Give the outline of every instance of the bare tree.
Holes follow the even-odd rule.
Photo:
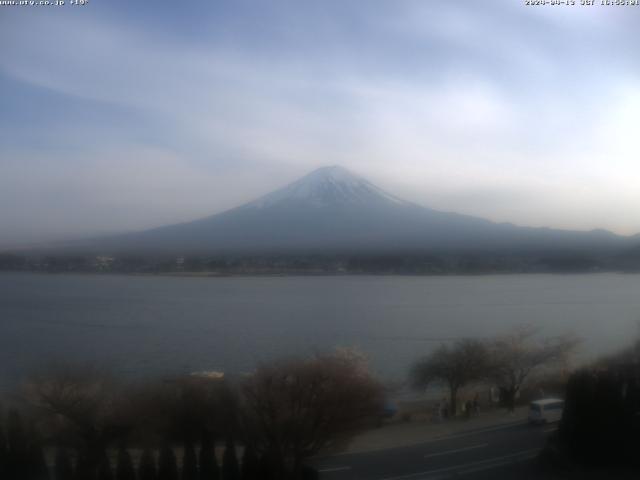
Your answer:
[[[232,389],[226,380],[192,376],[180,376],[165,380],[162,384],[149,385],[147,389],[137,402],[145,407],[149,414],[146,430],[158,432],[163,440],[170,439],[175,442],[196,442],[202,435],[203,430],[215,432],[219,435],[234,428],[235,412],[237,401],[233,395]]]
[[[457,407],[457,397],[460,389],[468,384],[485,378],[489,370],[489,353],[485,344],[479,340],[465,339],[456,342],[452,345],[442,345],[414,365],[412,371],[413,382],[415,386],[425,388],[433,382],[442,382],[448,387],[450,400],[450,410],[452,415],[456,415]]]
[[[134,425],[133,412],[128,412],[124,404],[127,400],[126,396],[120,395],[116,382],[105,372],[89,367],[55,366],[48,371],[32,378],[26,385],[24,395],[28,404],[38,412],[42,421],[58,441],[71,442],[81,451],[87,462],[88,468],[96,468],[101,460],[100,456],[109,443],[124,436]]]
[[[277,478],[299,479],[301,475],[304,459],[326,449],[333,447],[357,431],[367,420],[380,413],[382,405],[382,391],[380,386],[369,374],[357,358],[344,352],[340,354],[317,356],[304,360],[293,360],[277,362],[259,367],[255,373],[246,379],[242,389],[244,423],[248,440],[258,453],[269,458],[268,463],[280,471]]]
[[[504,393],[507,406],[510,411],[515,410],[515,400],[523,385],[530,377],[532,373],[545,367],[551,367],[561,365],[576,348],[579,342],[577,338],[570,336],[562,336],[537,340],[536,336],[539,330],[530,326],[521,326],[508,334],[497,338],[490,343],[491,359],[491,378]]]

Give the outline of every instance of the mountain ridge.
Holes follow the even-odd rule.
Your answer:
[[[624,237],[605,230],[579,231],[517,226],[511,223],[498,223],[478,217],[436,210],[406,201],[387,192],[360,176],[338,165],[319,168],[279,189],[232,209],[194,221],[165,226],[139,232],[97,239],[84,246],[103,252],[138,252],[182,254],[249,254],[319,252],[450,252],[499,251],[516,253],[526,251],[551,251],[605,252],[627,247],[635,237]]]
[[[400,204],[410,203],[386,192],[362,177],[355,174],[345,168],[338,165],[333,165],[319,168],[297,180],[275,191],[262,196],[244,205],[244,207],[253,207],[262,208],[295,198],[301,201],[305,200],[311,204],[324,205],[335,203],[345,203],[354,202],[359,203],[387,201]]]

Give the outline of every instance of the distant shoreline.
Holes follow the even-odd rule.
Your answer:
[[[467,276],[542,273],[578,274],[608,272],[631,273],[640,271],[640,255],[630,253],[626,255],[600,254],[579,251],[497,252],[425,253],[413,252],[287,253],[254,254],[180,255],[122,254],[116,255],[74,254],[22,254],[0,253],[0,271],[23,271],[49,273],[108,273],[194,277],[269,276],[337,276],[360,275],[442,276],[460,275]]]
[[[519,271],[493,271],[481,272],[411,273],[393,272],[389,273],[363,272],[254,272],[232,273],[185,271],[181,272],[123,272],[111,271],[107,272],[91,271],[55,271],[33,270],[0,270],[0,274],[36,274],[56,276],[61,275],[112,276],[145,277],[190,278],[271,278],[306,277],[446,277],[472,277],[522,275],[532,276],[543,275],[556,275],[560,276],[577,275],[597,275],[601,274],[634,275],[640,274],[638,271],[609,270],[591,271],[531,271],[527,272]]]

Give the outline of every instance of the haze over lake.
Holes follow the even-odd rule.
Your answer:
[[[504,332],[511,326],[530,322],[542,327],[544,336],[576,331],[585,340],[581,355],[591,357],[628,345],[637,335],[640,316],[640,276],[613,274],[569,275],[515,275],[464,277],[355,276],[329,277],[248,277],[204,278],[139,276],[18,274],[0,273],[0,375],[6,388],[51,360],[69,359],[109,366],[126,375],[182,373],[203,370],[220,370],[234,374],[251,370],[258,362],[284,355],[306,354],[339,346],[356,346],[369,356],[373,370],[384,378],[403,379],[411,362],[443,341],[462,336],[485,337]]]

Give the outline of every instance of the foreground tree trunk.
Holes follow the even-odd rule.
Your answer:
[[[458,387],[453,385],[451,386],[450,387],[450,414],[449,412],[450,417],[455,417],[455,416],[457,412],[457,403]]]
[[[510,413],[513,413],[515,410],[516,397],[517,393],[517,389],[512,387],[505,389],[506,397],[505,401],[507,408]]]

